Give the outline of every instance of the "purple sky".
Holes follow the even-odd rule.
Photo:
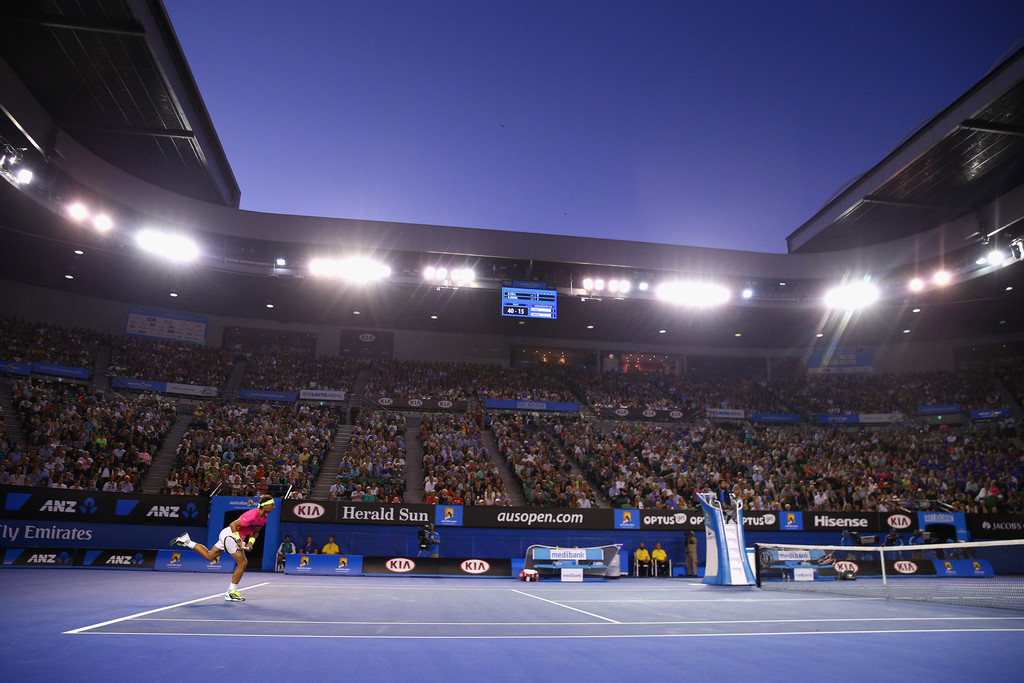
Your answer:
[[[653,2],[443,0],[286,2],[164,0],[168,11],[240,186],[242,208],[261,211],[598,237],[785,253],[785,238],[807,220],[843,185],[877,163],[911,131],[972,87],[1024,34],[1024,3],[1011,1],[843,2]]]

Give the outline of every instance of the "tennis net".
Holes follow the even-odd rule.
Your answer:
[[[911,600],[1020,610],[1024,610],[1024,540],[1009,540],[883,547],[871,546],[825,546],[774,544],[755,544],[755,573],[760,588],[814,591],[850,596]]]

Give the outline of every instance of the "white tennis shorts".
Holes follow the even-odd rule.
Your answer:
[[[230,527],[224,528],[220,533],[218,540],[214,547],[223,551],[230,555],[232,555],[242,547],[240,542],[234,535]]]

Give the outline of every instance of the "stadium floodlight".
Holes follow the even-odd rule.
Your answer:
[[[20,168],[14,176],[15,180],[17,184],[30,184],[33,177],[33,172],[26,168]]]
[[[638,290],[646,292],[648,290],[649,286],[649,284],[645,281],[641,281],[638,286]]]
[[[868,282],[857,282],[832,288],[826,293],[824,298],[827,307],[831,309],[854,310],[868,306],[876,302],[879,297],[879,291],[874,285]]]
[[[106,232],[112,229],[113,225],[112,219],[107,214],[98,214],[93,219],[93,226],[98,230],[102,232]]]
[[[589,290],[593,289],[594,283],[592,278],[587,277],[582,280],[583,289],[590,291]]]
[[[605,287],[605,281],[599,278],[595,279],[593,285],[595,290],[599,291],[603,291]]]
[[[925,286],[925,282],[920,278],[915,277],[909,281],[908,286],[911,291],[918,292],[923,290]]]
[[[456,268],[451,271],[450,280],[458,284],[467,284],[472,283],[475,279],[475,273],[472,268]]]
[[[1007,254],[999,249],[994,249],[985,257],[988,263],[994,266],[998,266],[1004,263],[1007,258]]]
[[[391,269],[386,265],[363,257],[353,257],[344,259],[314,259],[310,262],[309,269],[311,275],[326,277],[336,277],[358,283],[366,283],[384,279],[391,273]]]
[[[179,234],[163,232],[157,230],[147,229],[139,232],[136,236],[136,240],[142,249],[151,253],[160,255],[169,260],[182,263],[186,263],[195,260],[199,254],[198,246],[189,238]]]
[[[67,215],[73,220],[80,221],[86,218],[89,214],[88,209],[83,205],[79,203],[68,205],[67,210]]]
[[[934,273],[932,280],[936,285],[943,286],[948,284],[952,281],[952,276],[949,272],[944,270],[941,270]]]
[[[750,288],[746,288],[742,291],[741,295],[743,299],[750,299],[753,295],[753,290]]]
[[[723,286],[711,283],[674,281],[660,284],[656,290],[656,295],[660,300],[689,306],[704,307],[719,305],[728,301],[731,295],[728,289]]]

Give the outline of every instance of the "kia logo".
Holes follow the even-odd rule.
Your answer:
[[[628,415],[628,410],[623,408],[619,408],[614,411],[615,414],[620,416],[624,416]]]
[[[671,411],[669,414],[671,418],[675,419],[679,419],[683,417],[683,416],[682,412],[678,411]]]
[[[414,407],[418,407],[422,405],[423,401],[419,399],[410,399],[408,403],[409,403],[410,406]]]
[[[834,564],[834,568],[836,572],[842,572],[851,571],[855,573],[859,572],[859,566],[855,562],[849,561],[839,561]]]
[[[304,519],[317,519],[325,514],[325,508],[317,503],[301,503],[293,507],[293,514],[297,517]]]
[[[896,514],[889,516],[887,522],[890,527],[894,529],[905,529],[911,526],[912,521],[909,516],[902,514]]]
[[[390,398],[386,397],[382,397],[378,399],[378,404],[381,405],[388,406],[386,405],[391,405],[394,401]]]
[[[893,564],[896,571],[902,574],[913,574],[918,571],[918,567],[913,561],[902,560],[904,561],[898,561]]]
[[[451,408],[453,404],[451,401],[447,400],[440,400],[442,401],[438,401],[438,406],[442,408]]]
[[[368,333],[364,333],[359,335],[359,340],[363,342],[369,343],[374,342],[376,338],[375,335]]]
[[[412,571],[415,567],[415,562],[407,558],[393,558],[386,561],[385,566],[389,571],[402,573]]]
[[[473,574],[482,574],[487,572],[490,568],[490,564],[483,560],[473,559],[463,561],[460,565],[462,571]]]
[[[644,415],[642,416],[649,418],[653,418],[656,414],[657,413],[653,410],[649,409],[645,409],[642,414]]]

